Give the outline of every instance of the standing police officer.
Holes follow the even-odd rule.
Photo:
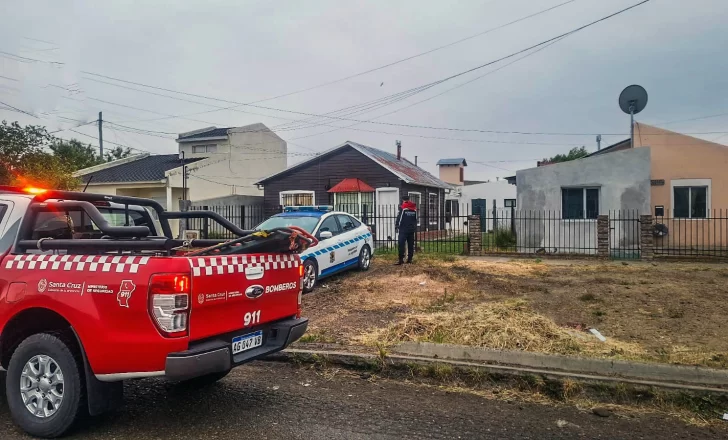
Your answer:
[[[396,221],[395,230],[398,234],[398,247],[399,257],[397,265],[404,264],[405,246],[405,242],[407,245],[407,263],[412,263],[414,248],[415,235],[417,228],[417,218],[416,205],[410,201],[409,196],[403,196],[400,208]]]

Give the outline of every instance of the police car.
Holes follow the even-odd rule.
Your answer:
[[[310,248],[300,255],[304,265],[304,291],[309,292],[313,290],[318,280],[342,271],[354,268],[361,270],[368,270],[371,262],[373,245],[373,238],[371,230],[352,215],[344,212],[334,212],[332,206],[301,206],[299,207],[285,207],[283,212],[271,217],[259,225],[256,229],[263,230],[269,230],[278,227],[297,226],[307,231],[316,237],[319,241],[317,245]]]

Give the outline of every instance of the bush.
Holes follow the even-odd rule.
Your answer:
[[[505,248],[512,247],[516,245],[516,236],[514,232],[510,229],[507,228],[495,229],[494,234],[493,240],[497,247],[501,248]]]

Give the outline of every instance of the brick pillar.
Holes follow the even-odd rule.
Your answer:
[[[610,257],[609,248],[609,234],[610,228],[609,215],[599,215],[597,218],[597,257],[606,259]]]
[[[641,259],[646,260],[652,260],[654,256],[654,246],[653,223],[653,215],[640,215],[640,237]]]
[[[481,217],[477,215],[470,215],[467,217],[468,221],[468,247],[467,251],[468,255],[478,255],[482,254],[482,242],[481,221]]]

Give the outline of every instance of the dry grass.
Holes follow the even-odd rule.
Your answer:
[[[728,311],[728,272],[723,265],[702,263],[605,263],[593,261],[490,261],[463,259],[418,258],[416,265],[394,267],[391,260],[379,257],[369,272],[346,274],[323,282],[315,292],[304,297],[304,314],[311,319],[310,331],[340,344],[372,346],[410,340],[453,343],[495,348],[697,365],[728,368],[728,327],[724,324]],[[606,343],[600,342],[585,330],[595,327],[608,338]]]

